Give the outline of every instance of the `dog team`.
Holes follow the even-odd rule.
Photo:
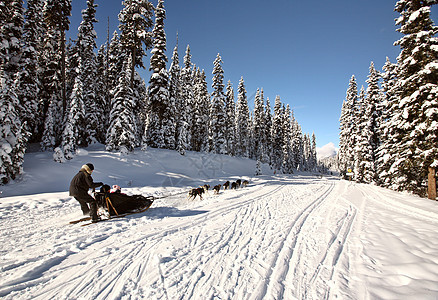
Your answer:
[[[239,179],[234,182],[226,181],[224,184],[220,185],[222,184],[215,185],[212,189],[214,192],[214,194],[219,194],[220,191],[223,186],[223,190],[232,189],[236,190],[236,189],[241,187],[245,187],[249,184],[249,180],[243,180]],[[201,200],[202,200],[202,194],[206,193],[210,188],[210,185],[206,184],[201,187],[191,189],[188,193],[187,201],[188,200],[194,200],[198,195]]]

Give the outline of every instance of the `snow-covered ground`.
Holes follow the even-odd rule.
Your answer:
[[[25,159],[25,175],[22,181],[1,187],[0,210],[0,298],[9,299],[438,299],[438,202],[369,185],[356,184],[330,177],[308,174],[274,175],[266,165],[261,169],[264,175],[254,177],[255,161],[189,152],[184,157],[173,151],[151,149],[126,156],[105,152],[100,145],[81,151],[75,159],[64,164],[54,163],[49,153],[28,153]],[[123,191],[129,194],[153,195],[159,197],[147,212],[86,226],[71,225],[67,222],[81,217],[79,205],[67,192],[70,180],[83,164],[89,162],[95,165],[94,180],[121,186]],[[206,183],[213,185],[238,178],[247,179],[251,183],[245,188],[206,195],[203,200],[187,201],[186,190]]]

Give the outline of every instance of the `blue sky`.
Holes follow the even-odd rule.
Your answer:
[[[205,70],[210,90],[213,64],[218,52],[222,56],[225,82],[229,80],[233,83],[237,100],[237,88],[240,78],[244,78],[249,104],[253,106],[254,96],[257,88],[263,88],[265,97],[269,97],[272,107],[277,94],[283,102],[290,105],[305,134],[315,132],[318,147],[331,143],[338,144],[340,110],[347,90],[350,77],[355,74],[359,87],[365,86],[371,60],[380,71],[387,57],[394,63],[401,49],[392,44],[402,36],[396,30],[394,19],[400,16],[394,10],[396,1],[368,0],[317,0],[313,1],[291,0],[262,1],[258,0],[165,0],[166,15],[165,28],[167,38],[167,51],[169,62],[175,45],[177,31],[179,36],[179,53],[181,64],[187,44],[190,45],[193,63]],[[100,22],[95,26],[98,37],[98,46],[106,41],[107,29],[107,20],[109,16],[111,36],[118,25],[117,16],[122,7],[122,0],[94,0],[98,5],[96,18]],[[80,11],[86,7],[86,0],[72,0],[73,8],[69,35],[75,37],[81,18]],[[438,9],[435,5],[432,9],[432,17],[437,24]],[[142,70],[142,74],[147,84],[150,73]],[[150,53],[144,61],[148,67]],[[150,1],[156,6],[157,0]]]

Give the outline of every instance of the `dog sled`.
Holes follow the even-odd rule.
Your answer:
[[[129,213],[139,212],[143,211],[151,206],[154,200],[153,196],[146,197],[142,195],[128,195],[124,194],[119,191],[111,192],[109,185],[105,185],[101,187],[100,191],[95,193],[95,197],[97,204],[98,208],[104,209],[110,216],[116,216]]]
[[[154,197],[150,196],[146,197],[142,195],[128,195],[124,194],[119,190],[114,192],[108,185],[103,185],[98,192],[94,191],[94,197],[96,201],[98,212],[100,217],[99,222],[122,217],[132,214],[143,212],[150,208],[154,201]],[[85,217],[80,219],[68,222],[71,224],[76,224],[85,221],[90,221],[92,217]],[[81,226],[86,226],[93,223],[86,223]]]

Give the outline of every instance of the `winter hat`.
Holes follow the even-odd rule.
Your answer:
[[[81,167],[89,174],[91,175],[92,171],[93,173],[94,168],[93,164],[89,163],[86,164]]]

